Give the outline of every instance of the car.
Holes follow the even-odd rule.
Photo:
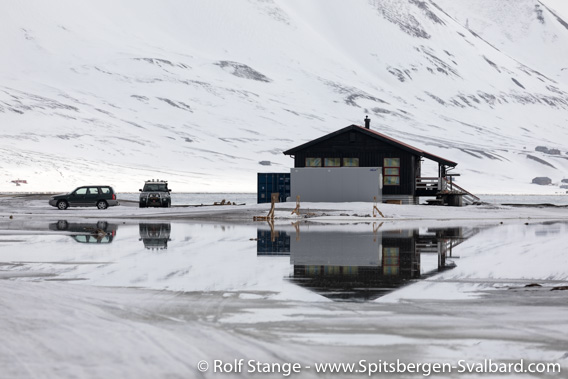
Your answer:
[[[139,208],[152,207],[171,207],[171,197],[170,195],[171,189],[168,189],[168,185],[167,181],[161,180],[149,180],[145,182],[143,189],[140,189]]]
[[[79,187],[67,194],[57,195],[50,198],[49,204],[61,210],[65,210],[70,207],[82,207],[95,206],[99,209],[106,209],[110,206],[114,206],[119,205],[115,191],[110,185],[89,185]]]

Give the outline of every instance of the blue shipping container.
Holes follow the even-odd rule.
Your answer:
[[[279,193],[279,202],[285,202],[287,197],[290,197],[290,173],[258,173],[258,180],[257,203],[269,203],[271,200],[271,193]]]

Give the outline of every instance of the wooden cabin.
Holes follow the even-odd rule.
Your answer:
[[[357,125],[351,125],[286,151],[283,154],[294,157],[294,168],[357,167],[381,167],[383,179],[382,198],[383,202],[389,202],[418,204],[420,197],[433,197],[432,202],[453,205],[462,205],[462,197],[473,195],[452,183],[448,170],[454,168],[457,163],[430,153],[397,140],[374,130],[370,129],[370,120],[365,118],[365,128]],[[434,177],[422,177],[421,172],[422,159],[428,159],[438,163],[438,175]],[[469,199],[463,199],[469,203]]]

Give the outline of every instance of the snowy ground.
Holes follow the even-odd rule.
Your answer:
[[[331,238],[340,232],[372,236],[404,230],[451,227],[476,228],[477,232],[454,249],[455,268],[407,285],[369,302],[335,302],[286,278],[291,275],[290,256],[257,256],[257,230],[270,230],[268,223],[252,223],[251,216],[267,212],[266,205],[219,207],[176,207],[169,209],[139,209],[130,203],[103,211],[77,208],[62,212],[48,206],[45,199],[29,197],[1,197],[0,202],[0,279],[0,324],[4,341],[0,345],[1,378],[140,378],[249,377],[245,374],[213,372],[214,359],[232,363],[240,359],[272,363],[297,362],[303,367],[294,377],[366,377],[369,372],[329,375],[316,372],[315,363],[391,362],[448,363],[456,367],[447,377],[463,377],[457,362],[464,360],[470,364],[492,358],[494,362],[557,363],[568,371],[568,350],[567,291],[553,290],[568,285],[567,256],[568,213],[565,207],[512,207],[491,205],[457,208],[422,206],[378,205],[387,218],[371,218],[372,204],[302,204],[302,213],[314,213],[314,217],[294,219],[290,214],[290,204],[278,204],[276,228],[296,241],[307,240],[308,233],[327,232]],[[116,226],[113,243],[81,244],[72,238],[79,233],[56,231],[48,225],[63,220],[73,223],[95,223],[103,220]],[[171,225],[167,251],[146,249],[138,226],[147,222]],[[564,377],[566,373],[545,375],[525,373],[510,377]],[[197,364],[203,359],[211,365],[208,372],[200,373]],[[503,377],[498,372],[466,376],[484,378]],[[258,375],[258,377],[284,377],[283,373]],[[393,377],[425,377],[408,373]],[[524,287],[534,282],[541,286]]]
[[[49,196],[45,195],[0,196],[0,217],[13,216],[15,220],[41,219],[56,220],[63,218],[145,219],[181,220],[188,219],[230,219],[242,221],[252,221],[252,216],[263,216],[267,214],[271,204],[253,204],[229,206],[207,206],[201,207],[173,205],[171,209],[157,208],[138,208],[137,202],[132,200],[121,201],[121,205],[102,211],[92,208],[72,208],[62,212],[48,205]],[[555,219],[568,219],[568,212],[564,206],[552,207],[520,207],[492,204],[462,207],[447,207],[386,204],[377,204],[386,219],[393,221],[424,220],[488,220]],[[293,221],[304,220],[306,215],[317,220],[366,221],[373,215],[373,203],[300,203],[302,216],[292,215],[291,211],[295,208],[295,203],[276,203],[276,221]],[[554,203],[554,200],[549,200],[548,203]],[[556,195],[548,198],[554,199]]]

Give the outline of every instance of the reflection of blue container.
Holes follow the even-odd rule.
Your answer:
[[[290,173],[258,173],[258,184],[257,203],[271,203],[271,193],[279,193],[279,202],[285,202],[287,197],[290,197]]]
[[[283,255],[290,256],[290,235],[286,232],[282,231],[260,230],[260,228],[257,232],[257,256]]]

